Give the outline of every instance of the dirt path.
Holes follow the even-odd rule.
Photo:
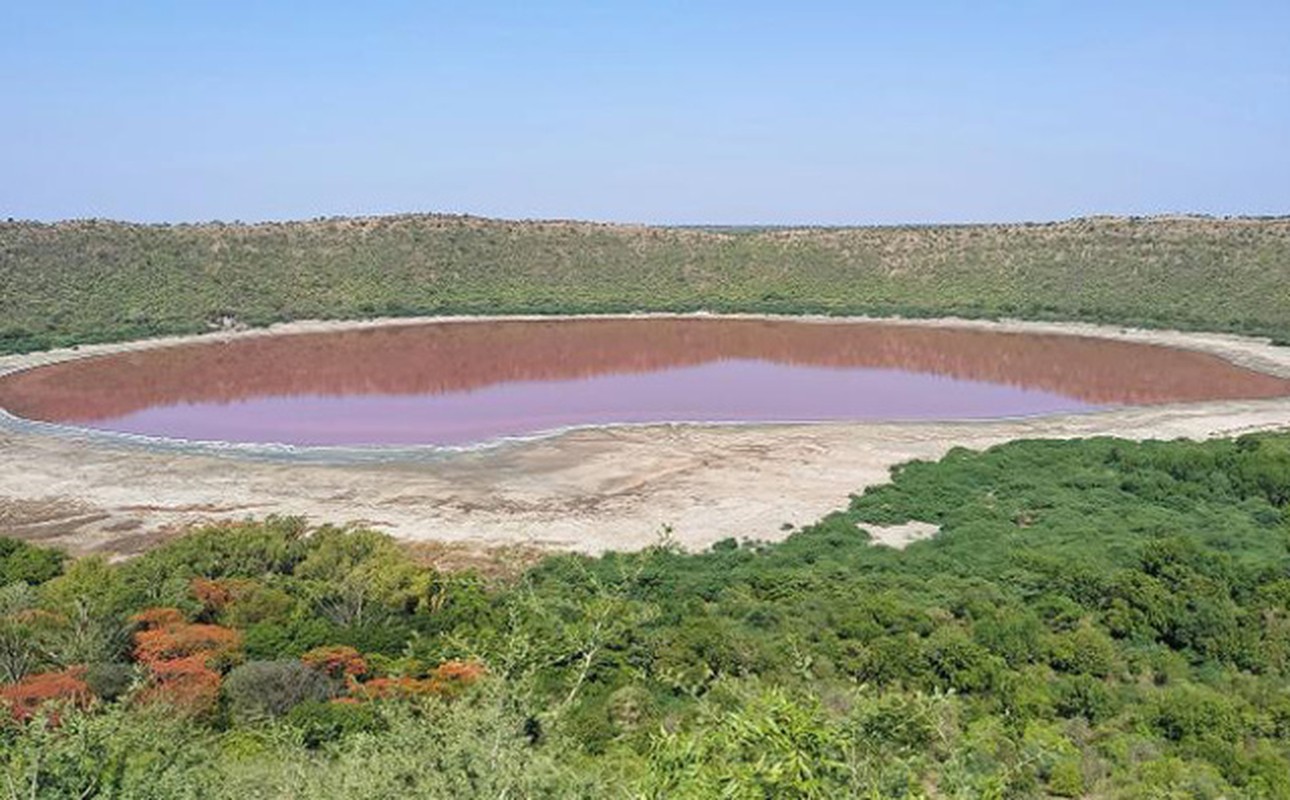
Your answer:
[[[1133,438],[1197,438],[1290,427],[1290,399],[1145,407],[1093,414],[987,422],[733,426],[666,425],[584,430],[442,458],[381,461],[263,459],[213,452],[166,451],[98,437],[44,434],[14,421],[0,419],[0,532],[82,553],[131,554],[198,521],[296,513],[318,522],[363,522],[410,540],[457,542],[486,547],[516,543],[589,552],[640,548],[656,541],[666,525],[681,545],[699,549],[728,536],[773,540],[842,506],[850,493],[886,480],[890,466],[913,458],[934,459],[956,445],[978,448],[1018,438],[1111,435]],[[1290,377],[1290,350],[1252,339],[1223,335],[1131,330],[1071,324],[931,320],[911,324],[1086,335],[1202,350],[1262,371]],[[169,339],[0,358],[0,373],[79,356],[160,346],[182,340]],[[259,336],[365,326],[376,323],[296,323],[267,330],[202,337]],[[895,531],[892,541],[908,539],[910,531]]]

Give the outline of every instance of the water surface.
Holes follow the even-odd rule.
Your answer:
[[[0,406],[21,417],[119,432],[193,440],[311,445],[406,444],[460,445],[581,425],[674,421],[747,422],[974,419],[1088,411],[1123,405],[1272,397],[1290,394],[1290,381],[1247,370],[1206,354],[1101,339],[869,323],[829,323],[689,318],[474,322],[404,325],[329,333],[284,335],[170,347],[61,363],[0,378]]]

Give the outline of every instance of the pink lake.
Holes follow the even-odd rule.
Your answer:
[[[116,432],[189,440],[304,445],[463,445],[584,425],[668,422],[769,422],[980,419],[1088,411],[1117,406],[1290,395],[1290,381],[1237,367],[1207,354],[1100,339],[872,323],[829,323],[691,318],[468,322],[391,326],[331,333],[252,337],[221,343],[199,343],[61,363],[0,378],[0,406],[20,417]]]

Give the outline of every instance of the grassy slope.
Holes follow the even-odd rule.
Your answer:
[[[718,230],[650,228],[577,223],[492,221],[466,217],[402,216],[277,224],[150,226],[94,221],[49,224],[0,222],[0,353],[157,334],[201,331],[224,314],[254,325],[289,319],[444,313],[537,313],[684,310],[1010,316],[1240,331],[1290,339],[1290,218],[1255,220],[1093,218],[1053,224],[832,229]]]

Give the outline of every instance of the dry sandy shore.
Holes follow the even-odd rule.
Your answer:
[[[675,425],[589,429],[438,458],[350,459],[268,459],[228,453],[160,449],[107,438],[45,433],[15,420],[0,418],[0,532],[81,553],[129,554],[198,522],[282,514],[302,515],[315,522],[362,522],[409,540],[461,543],[480,548],[516,544],[594,552],[635,549],[655,543],[666,526],[681,545],[698,549],[725,537],[775,539],[788,535],[785,523],[801,526],[845,505],[849,494],[886,480],[890,466],[912,459],[935,459],[957,444],[977,449],[1017,438],[1111,435],[1133,438],[1197,438],[1290,427],[1290,399],[1145,407],[1091,414],[976,422],[723,426]],[[906,324],[1095,336],[1205,351],[1254,369],[1290,378],[1290,349],[1243,337],[1115,328],[1077,324],[924,320]],[[71,358],[161,346],[189,340],[173,338],[0,358],[0,373]],[[381,324],[419,324],[422,320],[293,323],[265,330],[207,335],[202,340],[344,329]],[[878,532],[881,539],[897,546],[935,530],[917,525]],[[837,319],[812,319],[819,324],[843,324]]]

